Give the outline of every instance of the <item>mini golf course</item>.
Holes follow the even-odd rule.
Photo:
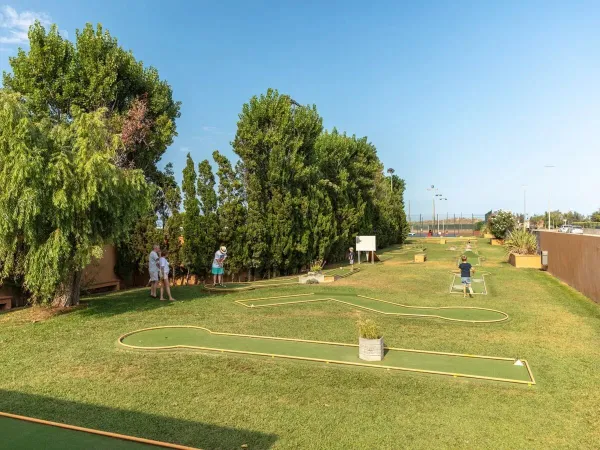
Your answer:
[[[482,273],[480,278],[471,277],[471,287],[473,291],[473,295],[487,295],[487,285],[485,280],[485,276],[489,273]],[[454,294],[463,294],[463,285],[461,279],[460,274],[453,273],[450,289],[449,293]]]
[[[490,380],[533,385],[535,381],[526,361],[521,365],[514,364],[516,359],[392,348],[386,348],[386,353],[383,361],[373,362],[364,362],[358,358],[358,345],[282,338],[213,332],[205,328],[192,326],[166,326],[139,330],[128,333],[118,339],[119,344],[129,349],[144,350],[157,350],[189,349],[255,355],[353,366],[406,371]]]
[[[109,449],[113,450],[148,450],[165,448],[194,450],[189,447],[128,436],[53,422],[0,412],[0,447],[15,450],[37,448],[48,450],[81,449],[92,450],[96,449],[101,450]],[[8,444],[6,448],[2,446]]]
[[[292,285],[300,285],[298,279],[299,275],[287,276],[249,282],[224,282],[223,286],[208,284],[203,285],[204,289],[211,292],[230,293],[270,287],[274,287]],[[355,268],[354,271],[350,271],[349,266],[325,270],[322,273],[328,277],[333,277],[333,281],[339,279],[344,278],[359,272],[360,268]]]
[[[316,302],[331,301],[381,314],[410,317],[427,318],[432,318],[452,321],[476,323],[488,323],[501,322],[507,320],[509,316],[505,312],[485,308],[462,306],[430,307],[415,307],[359,295],[337,294],[317,295],[312,293],[294,295],[239,300],[235,303],[251,308],[271,307]],[[460,276],[458,279],[460,284]]]

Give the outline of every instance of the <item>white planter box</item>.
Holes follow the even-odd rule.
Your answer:
[[[366,339],[359,336],[359,358],[366,361],[379,361],[383,360],[384,354],[384,344],[383,337],[379,339]]]
[[[299,279],[299,283],[301,284],[305,284],[310,280],[315,280],[321,283],[325,282],[325,275],[322,273],[308,273],[310,274],[300,276]]]

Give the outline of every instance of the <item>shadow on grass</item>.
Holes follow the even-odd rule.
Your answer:
[[[83,316],[100,316],[109,317],[134,311],[137,312],[144,312],[171,306],[173,302],[163,301],[150,297],[149,292],[149,288],[143,288],[102,295],[90,296],[81,299],[81,303],[86,306],[80,313]],[[172,294],[176,301],[188,301],[206,297],[211,294],[202,290],[200,286],[179,286],[171,288]]]
[[[0,390],[0,411],[20,415],[77,426],[150,439],[205,449],[239,448],[246,443],[250,449],[268,449],[278,440],[276,435],[241,429],[225,427],[138,412],[92,405],[11,391]],[[30,442],[34,447],[49,449],[82,448],[75,442],[63,442]],[[15,448],[6,441],[7,437],[3,435],[0,442],[0,448]]]

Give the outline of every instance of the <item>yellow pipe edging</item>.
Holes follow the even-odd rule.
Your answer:
[[[505,316],[501,319],[487,320],[473,320],[448,318],[433,314],[419,314],[401,313],[385,312],[364,306],[358,305],[331,297],[285,302],[272,303],[264,305],[246,305],[247,302],[276,299],[315,295],[314,294],[301,294],[284,296],[256,298],[237,300],[234,302],[249,308],[258,308],[276,306],[284,306],[292,304],[306,303],[326,301],[332,301],[384,315],[426,318],[434,318],[451,321],[473,323],[493,323],[505,321],[509,318],[507,313],[495,309],[467,306],[443,306],[439,307],[423,306],[412,306],[383,300],[362,295],[356,295],[358,297],[390,304],[407,308],[420,309],[471,309],[494,312]]]
[[[524,359],[520,360],[526,365],[531,381],[525,381],[475,375],[398,367],[355,362],[340,361],[334,360],[257,352],[185,345],[180,345],[153,347],[137,346],[123,343],[122,340],[130,335],[144,331],[169,328],[187,328],[200,329],[215,335],[242,337],[295,342],[301,342],[323,344],[358,348],[357,344],[338,343],[333,342],[263,336],[229,333],[215,332],[203,327],[187,325],[175,326],[171,325],[145,328],[126,333],[119,337],[118,344],[130,349],[149,351],[158,350],[190,349],[262,356],[267,356],[285,359],[312,361],[354,366],[366,367],[422,373],[488,380],[531,385],[535,384],[528,362]],[[390,350],[449,356],[467,357],[484,359],[513,361],[513,358],[497,357],[478,355],[468,355],[455,353],[384,347],[385,349]]]
[[[174,444],[158,441],[115,433],[71,425],[24,416],[4,412],[0,412],[0,416],[3,417],[26,421],[65,429],[119,439],[167,448],[183,450],[201,450],[197,448]]]

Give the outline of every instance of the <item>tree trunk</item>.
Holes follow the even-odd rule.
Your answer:
[[[79,305],[82,274],[82,271],[76,271],[69,275],[69,276],[60,286],[52,302],[53,307],[69,307]]]

